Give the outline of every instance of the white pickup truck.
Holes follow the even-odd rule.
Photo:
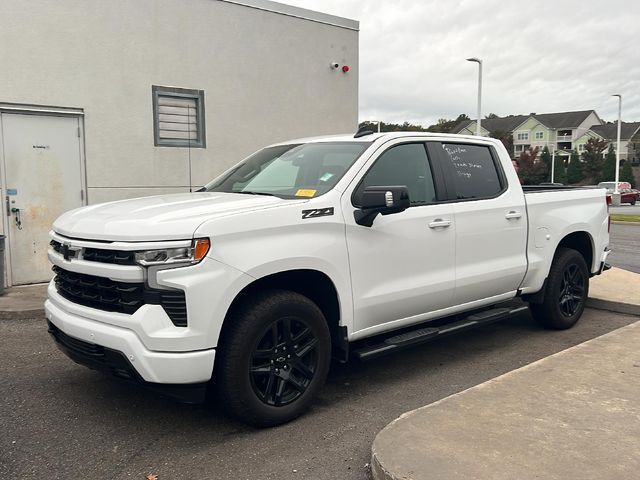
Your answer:
[[[607,268],[609,221],[604,189],[522,187],[507,152],[499,141],[490,138],[400,132],[376,134],[361,131],[356,134],[297,140],[266,147],[241,162],[195,193],[156,196],[88,206],[63,214],[53,225],[49,255],[55,273],[45,306],[49,330],[59,347],[77,362],[188,402],[201,401],[210,390],[218,393],[223,404],[245,422],[260,426],[276,425],[301,415],[322,387],[332,359],[368,358],[499,319],[527,307],[542,325],[556,329],[570,328],[581,316],[588,295],[589,278]]]

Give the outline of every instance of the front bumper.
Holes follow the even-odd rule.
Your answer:
[[[215,349],[180,352],[174,352],[152,351],[147,349],[134,331],[123,327],[101,322],[64,310],[58,303],[51,300],[52,291],[49,298],[45,303],[45,314],[48,321],[67,337],[71,338],[93,347],[97,346],[121,354],[143,382],[166,384],[190,384],[206,382],[210,379],[212,374],[215,354]],[[63,348],[64,352],[79,363],[88,364],[69,354],[69,348]]]
[[[118,379],[137,384],[154,392],[174,399],[184,403],[201,403],[206,399],[208,382],[185,384],[175,384],[157,383],[145,381],[133,366],[128,357],[121,352],[79,340],[66,334],[48,320],[48,331],[55,341],[58,348],[76,363],[112,375]]]

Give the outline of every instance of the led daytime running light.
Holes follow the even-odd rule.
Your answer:
[[[199,263],[205,257],[208,252],[210,247],[210,243],[209,239],[196,239],[191,246],[187,247],[148,250],[135,253],[135,258],[137,263],[143,266],[172,265],[180,266],[181,265],[189,265]]]

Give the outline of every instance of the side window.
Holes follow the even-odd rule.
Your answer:
[[[425,146],[420,143],[415,144],[405,144],[392,147],[383,153],[364,176],[355,193],[353,199],[356,205],[360,205],[360,199],[365,188],[371,186],[407,186],[411,205],[422,205],[432,203],[436,200],[435,187],[426,152]]]
[[[484,198],[496,196],[504,189],[489,147],[474,145],[444,143],[445,161],[450,162],[457,199]]]

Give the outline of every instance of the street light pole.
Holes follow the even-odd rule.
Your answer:
[[[621,132],[621,114],[622,94],[615,94],[614,97],[618,97],[618,114],[617,137],[616,159],[615,178],[615,183],[614,192],[615,194],[619,193],[618,187],[619,179],[619,170],[620,154]]]
[[[473,56],[472,58],[465,59],[471,62],[478,63],[479,68],[478,73],[478,87],[477,110],[477,115],[476,136],[481,136],[481,107],[482,85],[482,60]]]
[[[551,175],[551,182],[553,185],[554,181],[555,161],[555,146],[553,146],[552,153]]]
[[[615,172],[615,180],[614,191],[612,195],[612,204],[616,206],[620,206],[619,179],[620,150],[621,136],[621,118],[622,98],[622,94],[615,94],[611,96],[618,97],[618,114],[617,137],[616,159]]]

